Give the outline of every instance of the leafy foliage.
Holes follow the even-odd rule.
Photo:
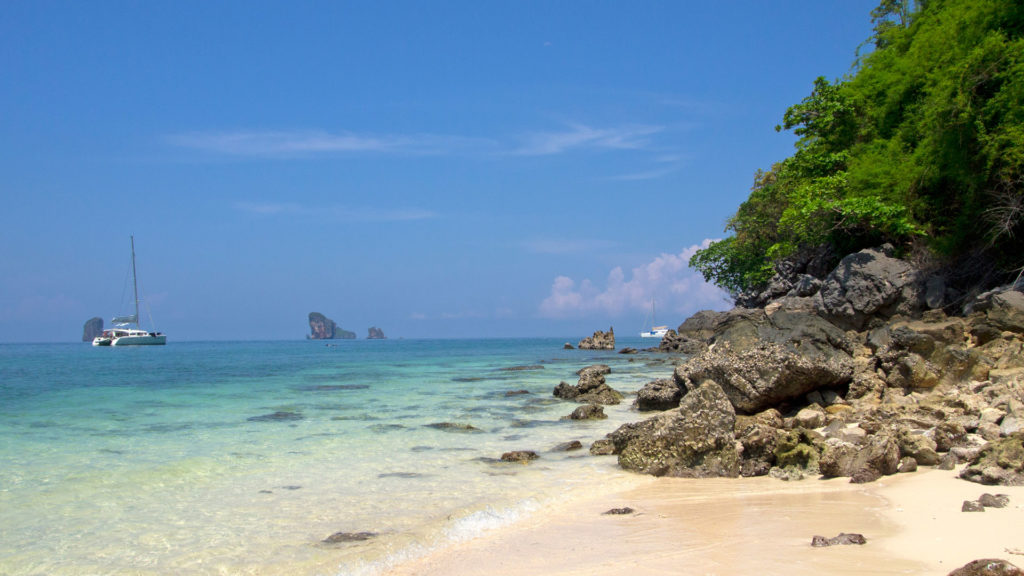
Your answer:
[[[917,238],[939,256],[952,259],[980,252],[1009,271],[1024,264],[1024,4],[1014,0],[884,0],[871,14],[874,25],[873,51],[859,59],[853,74],[838,81],[816,78],[811,94],[785,112],[781,127],[799,136],[794,155],[756,174],[750,195],[726,225],[733,235],[698,252],[689,262],[708,279],[733,292],[762,287],[772,274],[774,264],[804,249],[830,245],[838,254],[885,242],[906,246]]]

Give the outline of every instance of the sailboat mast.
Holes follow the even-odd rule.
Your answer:
[[[140,327],[139,318],[139,304],[137,288],[137,280],[135,260],[134,241],[134,236],[130,235],[131,246],[132,268],[133,289],[135,308],[135,315],[136,327]]]

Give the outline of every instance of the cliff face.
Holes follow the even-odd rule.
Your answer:
[[[578,345],[578,349],[601,350],[615,350],[615,340],[613,328],[612,326],[607,333],[599,330],[594,333],[591,337],[587,337],[580,341]]]
[[[317,312],[310,312],[308,318],[311,334],[306,338],[311,339],[354,339],[356,336],[354,332],[348,331],[343,329],[332,320]]]
[[[93,317],[86,321],[83,328],[82,342],[90,342],[102,333],[104,324],[103,319],[99,317]]]
[[[377,327],[370,327],[368,330],[368,334],[367,339],[386,339],[386,337],[381,329]]]

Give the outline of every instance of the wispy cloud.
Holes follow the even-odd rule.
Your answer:
[[[621,267],[612,268],[602,289],[587,278],[578,283],[568,276],[558,276],[554,280],[548,297],[541,302],[539,309],[541,316],[557,318],[602,314],[614,317],[630,311],[647,310],[653,299],[657,300],[659,309],[676,314],[687,314],[703,308],[722,309],[728,307],[727,293],[703,280],[700,274],[688,267],[689,258],[699,249],[707,247],[712,240],[708,239],[697,245],[687,247],[677,254],[662,254],[642,266],[633,269],[628,280]]]
[[[560,154],[579,149],[604,149],[629,150],[642,149],[649,145],[649,137],[663,130],[661,126],[635,125],[611,128],[597,128],[581,124],[571,124],[566,129],[558,131],[535,132],[526,135],[521,145],[513,150],[514,155],[551,155]]]
[[[437,218],[439,214],[433,211],[419,208],[406,208],[384,209],[369,207],[349,207],[336,205],[320,207],[308,206],[292,203],[256,202],[238,202],[234,204],[234,209],[241,212],[264,216],[290,215],[327,217],[336,220],[348,222],[388,222],[421,220]]]
[[[479,150],[494,146],[493,142],[483,139],[439,134],[371,135],[348,132],[331,133],[322,131],[215,131],[211,132],[192,132],[170,135],[167,140],[177,146],[218,154],[247,157],[280,158],[298,157],[322,154],[383,153],[418,155],[437,155],[450,154],[459,150]]]

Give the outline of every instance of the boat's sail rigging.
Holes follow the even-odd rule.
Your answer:
[[[134,243],[134,236],[131,236],[131,271],[134,307],[134,314],[115,316],[111,321],[116,327],[105,331],[93,340],[93,346],[158,345],[166,344],[166,336],[159,332],[150,332],[142,329],[139,323],[139,306],[138,285],[136,271]],[[135,328],[128,328],[132,324]]]

